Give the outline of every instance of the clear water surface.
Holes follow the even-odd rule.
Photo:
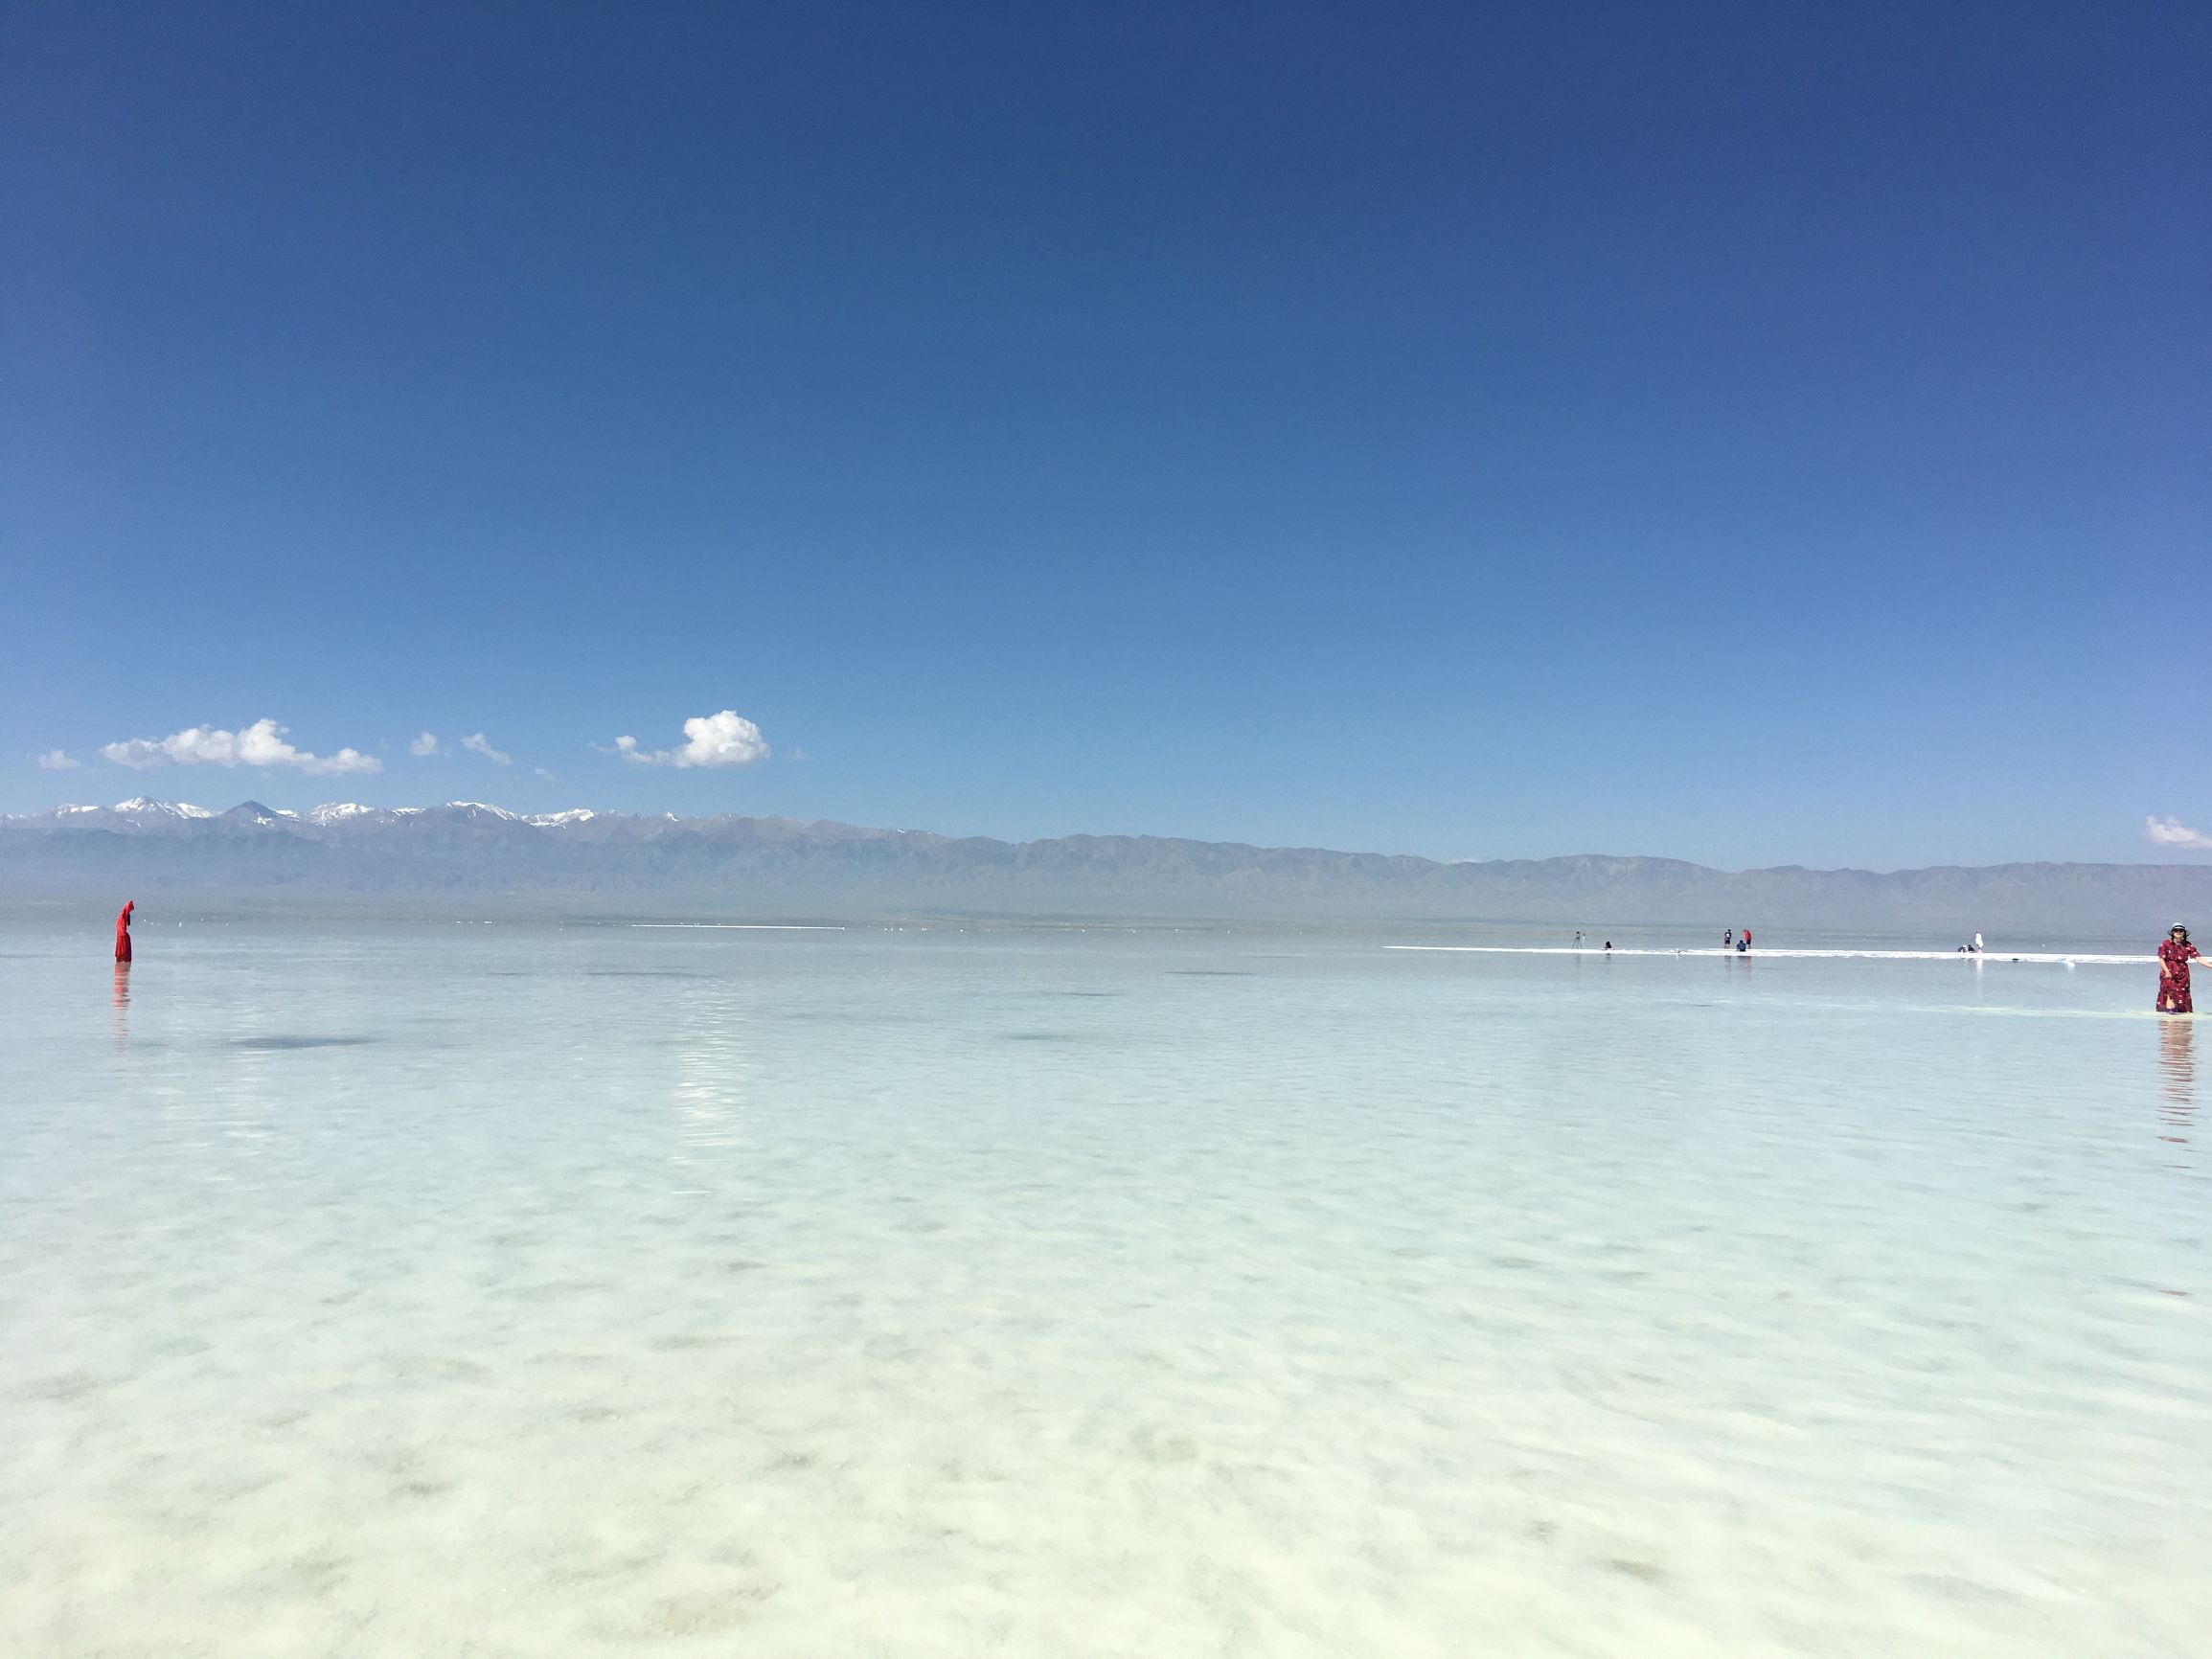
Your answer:
[[[127,982],[102,961],[103,937],[13,927],[0,955],[0,1652],[30,1655],[1145,1655],[2203,1654],[2212,1616],[2212,1360],[2205,1224],[2212,1034],[2150,1016],[2144,971],[2009,965],[1467,957],[1391,953],[1357,934],[643,930],[612,927],[169,925],[149,917]]]

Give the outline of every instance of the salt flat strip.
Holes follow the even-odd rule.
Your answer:
[[[2156,956],[2087,953],[2040,953],[1906,951],[1759,947],[1744,952],[1717,947],[1653,948],[1531,947],[1386,944],[1385,950],[1494,954],[1534,954],[1600,957],[1687,957],[1918,961],[1999,962],[2060,965],[2155,965]]]

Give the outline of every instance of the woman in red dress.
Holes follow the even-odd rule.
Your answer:
[[[2160,977],[2155,1011],[2162,1013],[2193,1013],[2190,961],[2201,955],[2189,941],[2187,927],[2175,923],[2167,940],[2158,947]]]
[[[132,959],[132,943],[129,930],[135,901],[127,901],[119,913],[116,921],[114,955],[115,961],[121,964],[129,964]]]

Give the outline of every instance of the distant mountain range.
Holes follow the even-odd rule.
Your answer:
[[[527,816],[477,802],[386,809],[338,802],[297,814],[248,801],[224,811],[140,797],[109,807],[75,806],[0,819],[0,898],[11,902],[173,897],[199,904],[700,918],[914,914],[1545,922],[1603,929],[1648,925],[1801,927],[1929,936],[1984,930],[2065,938],[2153,937],[2177,918],[2212,925],[2212,866],[2018,864],[1881,873],[1789,867],[1730,873],[1666,858],[1596,856],[1467,862],[1130,835],[1079,835],[1023,843],[778,818],[643,816],[582,809]]]

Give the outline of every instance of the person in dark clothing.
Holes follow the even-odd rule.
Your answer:
[[[2162,1013],[2193,1013],[2190,962],[2201,955],[2190,942],[2186,925],[2177,923],[2171,929],[2168,938],[2157,949],[2160,976],[2155,1011]]]

